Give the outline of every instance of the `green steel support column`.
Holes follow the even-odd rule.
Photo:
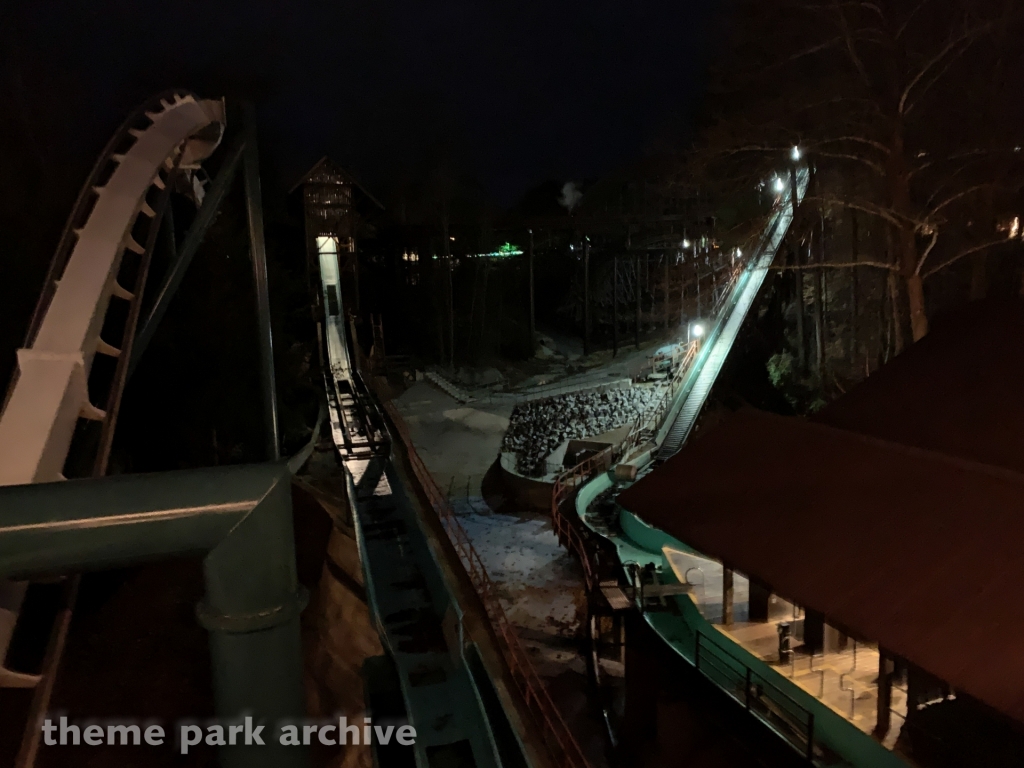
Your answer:
[[[297,582],[291,516],[290,473],[284,464],[265,464],[0,487],[0,508],[5,512],[0,527],[0,578],[22,577],[111,567],[190,553],[205,553],[206,596],[197,611],[200,621],[209,630],[218,718],[230,722],[250,714],[257,726],[262,720],[264,746],[221,747],[221,768],[307,768],[309,758],[304,748],[278,746],[276,729],[280,720],[301,718],[304,714],[299,619],[305,599]]]
[[[275,462],[280,456],[280,444],[278,428],[278,416],[266,254],[264,235],[263,216],[255,110],[252,104],[246,104],[244,109],[246,146],[243,165],[251,254],[257,303],[258,326],[261,357],[261,382],[263,394],[264,425],[266,432],[266,458]]]
[[[302,749],[278,744],[277,723],[302,716],[304,705],[299,617],[307,598],[298,586],[294,553],[290,483],[278,482],[261,502],[203,562],[207,594],[197,610],[200,623],[209,631],[216,708],[221,717],[238,718],[250,713],[265,723],[264,746],[222,748],[221,765],[226,768],[273,768],[303,765]]]
[[[137,334],[131,353],[127,376],[130,378],[164,315],[208,229],[214,220],[225,194],[229,190],[245,147],[244,138],[240,137],[231,146],[215,179],[206,193],[201,207],[185,238],[180,251],[173,257],[154,304]]]

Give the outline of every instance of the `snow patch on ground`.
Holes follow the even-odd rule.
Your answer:
[[[486,433],[505,432],[510,424],[509,419],[498,414],[491,413],[474,408],[465,407],[447,410],[442,412],[443,417],[464,426],[469,429]]]
[[[513,624],[538,632],[563,636],[573,636],[579,623],[577,601],[581,588],[578,565],[562,547],[546,518],[529,515],[507,515],[482,512],[483,499],[456,500],[455,507],[460,521],[481,558],[489,575],[501,592],[503,606]]]

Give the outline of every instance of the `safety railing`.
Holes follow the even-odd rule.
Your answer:
[[[696,669],[727,694],[766,724],[813,764],[815,755],[814,732],[814,715],[776,685],[724,649],[698,630],[696,636],[694,662]]]
[[[560,543],[576,555],[584,572],[586,586],[589,592],[598,586],[599,574],[596,557],[586,543],[578,527],[561,512],[561,504],[598,472],[607,470],[620,453],[610,446],[604,450],[587,458],[583,461],[556,477],[552,487],[551,506],[552,526]]]
[[[520,692],[527,705],[537,715],[544,730],[545,739],[557,759],[558,764],[567,768],[589,768],[589,763],[554,703],[500,603],[499,594],[469,536],[457,518],[453,508],[418,455],[403,419],[391,401],[385,401],[384,408],[405,448],[409,463],[417,481],[440,520],[485,608],[489,619],[502,644],[506,662]]]
[[[673,376],[665,393],[655,410],[655,421],[659,422],[668,411],[695,357],[699,347],[699,341],[692,341],[687,345],[687,349],[681,361],[674,371]]]
[[[659,422],[668,411],[682,381],[697,352],[697,342],[691,342],[677,368],[664,396],[654,410],[654,416],[650,418],[640,417],[623,442],[617,447],[611,447],[591,456],[557,476],[552,486],[551,505],[552,525],[561,543],[576,554],[583,569],[588,589],[596,588],[598,579],[597,568],[579,531],[561,512],[561,504],[583,484],[591,479],[597,471],[606,471],[614,461],[625,458],[643,442],[647,424],[651,421]]]

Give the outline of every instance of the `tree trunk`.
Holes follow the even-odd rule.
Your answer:
[[[920,340],[928,334],[928,320],[925,308],[925,301],[923,285],[923,279],[920,274],[914,274],[907,278],[906,283],[911,320],[911,328],[914,343]]]
[[[804,284],[801,253],[801,245],[798,241],[793,251],[795,266],[794,274],[797,312],[797,360],[799,375],[806,374],[806,343],[805,320]]]
[[[891,271],[888,278],[888,284],[890,296],[891,308],[891,323],[893,346],[893,351],[895,355],[901,354],[904,346],[903,328],[898,295],[898,285],[896,273]]]
[[[613,296],[612,300],[613,308],[613,357],[617,356],[618,348],[618,334],[619,328],[618,305],[619,282],[618,265],[618,256],[613,256]]]
[[[666,332],[670,324],[670,283],[669,262],[668,253],[663,254],[664,264],[664,325]]]
[[[859,351],[858,336],[859,289],[858,278],[859,268],[855,266],[851,268],[851,287],[852,291],[851,308],[850,357],[852,365],[857,363]],[[856,210],[851,210],[851,262],[855,264],[859,258],[859,223]]]
[[[896,233],[889,229],[890,238],[895,235],[897,249],[895,262],[905,283],[912,335],[915,343],[928,333],[928,324],[922,279],[918,263],[919,258],[916,228],[911,224],[905,223],[896,227]],[[910,187],[910,173],[907,163],[902,120],[897,120],[888,157],[887,172],[891,203],[896,212],[902,214],[906,221],[912,220],[914,211]],[[894,317],[894,327],[898,348],[902,348],[902,325],[898,311]],[[895,297],[895,285],[891,282],[890,290]]]
[[[808,252],[808,264],[815,263],[818,267],[812,276],[812,286],[814,305],[815,342],[815,357],[817,378],[819,385],[823,385],[825,379],[824,370],[824,350],[825,346],[824,329],[824,315],[822,273],[822,258],[823,248],[819,231],[817,249],[815,249],[814,236],[809,237]]]
[[[584,356],[589,355],[591,350],[590,337],[591,328],[590,317],[590,279],[589,275],[590,245],[589,240],[585,236],[584,249]]]
[[[454,305],[452,263],[450,250],[449,227],[448,218],[445,214],[443,221],[443,251],[446,268],[447,290],[448,342],[449,368],[454,370]]]
[[[535,310],[534,287],[534,237],[533,230],[529,229],[528,269],[529,291],[529,331],[531,350],[532,355],[536,342]]]
[[[634,329],[635,343],[636,348],[639,349],[640,341],[641,302],[640,283],[640,266],[639,255],[634,259],[635,273],[634,285],[635,299],[635,325]]]
[[[679,322],[681,327],[688,318],[685,302],[686,296],[685,256],[684,252],[680,258],[680,283],[681,287],[680,292],[680,317]],[[1022,286],[1024,286],[1024,278],[1022,278]]]

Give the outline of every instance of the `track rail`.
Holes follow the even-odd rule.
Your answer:
[[[189,177],[219,144],[224,128],[223,102],[199,100],[193,93],[179,89],[161,93],[134,111],[109,141],[82,187],[52,258],[0,416],[0,486],[63,480],[70,455],[74,455],[74,475],[99,477],[105,474],[153,248],[171,190],[180,176]],[[65,640],[77,587],[77,576],[68,581],[64,605],[52,630],[41,673],[28,675],[0,667],[0,687],[35,688],[16,767],[26,768],[34,763],[40,731],[36,723],[46,709]],[[26,582],[0,583],[0,657],[5,657],[27,591]],[[97,355],[108,361],[94,366]]]
[[[663,438],[657,457],[661,462],[676,454],[690,435],[733,346],[793,219],[792,191],[788,190],[781,195],[768,225],[748,266],[733,282],[733,289],[725,295],[723,305],[705,346],[695,364],[693,373],[686,385],[681,404]],[[809,171],[805,168],[797,173],[796,193],[799,201],[805,193],[809,179]]]
[[[384,402],[384,408],[405,448],[413,473],[457,552],[461,562],[484,606],[491,624],[500,640],[506,662],[523,698],[542,725],[544,739],[553,753],[557,764],[566,768],[589,768],[589,763],[534,667],[527,652],[501,604],[498,590],[489,576],[482,559],[476,551],[468,534],[462,526],[446,496],[418,455],[401,415],[391,402]]]

